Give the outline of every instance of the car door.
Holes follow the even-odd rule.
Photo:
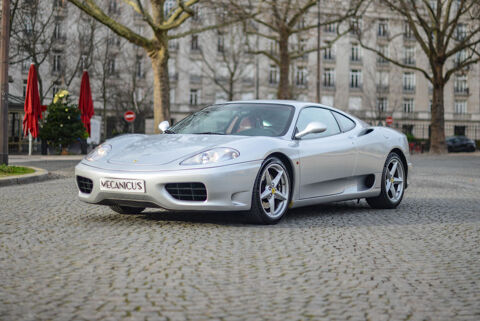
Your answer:
[[[300,159],[300,198],[302,199],[339,194],[344,191],[346,179],[352,176],[354,170],[356,159],[356,150],[353,139],[346,133],[342,132],[337,121],[332,113],[329,109],[317,107],[306,107],[301,110],[296,124],[297,132],[302,131],[310,122],[315,121],[323,123],[327,128],[326,132],[315,134],[309,134],[298,140]]]

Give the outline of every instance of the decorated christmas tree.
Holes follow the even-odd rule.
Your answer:
[[[61,147],[63,151],[72,143],[79,139],[83,139],[89,136],[88,135],[82,122],[81,121],[81,114],[77,106],[70,103],[69,96],[69,92],[66,90],[60,90],[55,96],[52,102],[47,109],[47,115],[43,124],[40,130],[40,137],[48,142],[49,146]]]

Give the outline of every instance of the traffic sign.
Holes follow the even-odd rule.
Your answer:
[[[125,121],[129,122],[133,122],[135,120],[136,116],[134,112],[130,110],[124,113],[124,117]]]
[[[386,124],[388,125],[392,125],[393,123],[393,117],[391,116],[387,116],[386,119]]]

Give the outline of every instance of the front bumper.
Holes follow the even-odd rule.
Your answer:
[[[251,206],[252,192],[253,186],[262,161],[258,160],[230,165],[199,169],[191,169],[168,171],[124,171],[100,169],[81,162],[75,168],[75,175],[90,178],[93,182],[93,188],[90,194],[79,192],[78,196],[81,201],[97,204],[136,204],[152,204],[169,210],[206,211],[236,211],[249,210]],[[173,198],[167,191],[165,187],[166,183],[190,183],[199,182],[205,184],[207,191],[207,201],[183,201]],[[146,193],[103,191],[99,188],[101,178],[140,179],[145,181]]]

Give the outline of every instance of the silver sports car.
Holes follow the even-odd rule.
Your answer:
[[[147,207],[157,207],[170,210],[195,211],[243,211],[258,223],[272,224],[278,222],[290,208],[322,203],[365,198],[373,208],[396,208],[403,198],[411,165],[407,140],[404,135],[390,128],[372,127],[360,120],[340,110],[322,105],[295,101],[231,101],[210,106],[185,118],[172,127],[166,121],[158,125],[164,134],[152,135],[131,134],[115,137],[98,146],[77,165],[75,171],[80,201],[110,206],[115,212],[127,214],[139,213]]]

